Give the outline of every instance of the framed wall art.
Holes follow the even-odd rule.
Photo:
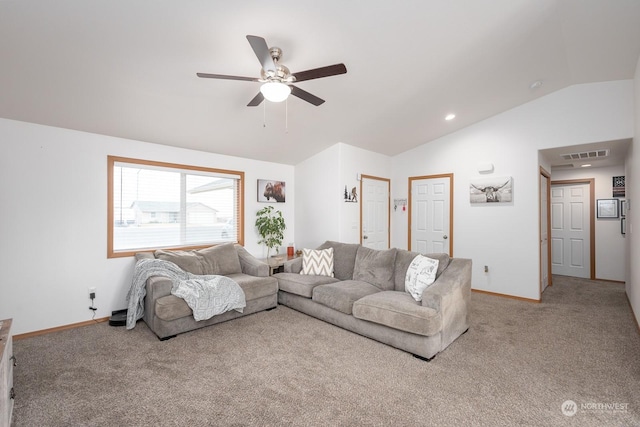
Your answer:
[[[597,218],[619,218],[619,203],[618,199],[597,199]]]
[[[625,197],[625,176],[616,176],[612,178],[612,187],[613,185],[612,192],[612,197]]]
[[[278,203],[284,203],[286,200],[286,187],[285,182],[281,181],[277,181],[258,179],[257,188],[257,202]]]
[[[469,189],[470,191],[470,203],[474,204],[485,203],[507,203],[512,202],[513,196],[512,181],[512,177],[493,177],[491,178],[479,178],[471,180]]]

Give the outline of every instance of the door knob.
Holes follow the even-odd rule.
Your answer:
[[[367,240],[365,239],[368,239],[368,237],[369,236],[365,235],[364,234],[363,239]]]
[[[445,235],[444,234],[443,239],[447,240],[445,239],[448,239],[448,237],[449,236]]]

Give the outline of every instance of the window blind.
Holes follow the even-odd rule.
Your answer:
[[[114,157],[109,156],[109,194],[110,256],[129,255],[136,252],[164,248],[180,248],[208,246],[228,242],[242,242],[242,204],[243,172],[214,169]]]

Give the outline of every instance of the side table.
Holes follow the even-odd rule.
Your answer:
[[[258,259],[263,262],[269,265],[270,269],[269,274],[270,276],[279,272],[283,272],[283,266],[286,261],[297,258],[297,256],[277,255],[267,258]]]

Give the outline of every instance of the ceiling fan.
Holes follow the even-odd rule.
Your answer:
[[[291,94],[316,106],[320,105],[326,101],[292,84],[298,82],[337,75],[347,73],[346,66],[342,63],[294,73],[290,72],[288,68],[278,62],[282,56],[282,50],[277,47],[268,47],[265,39],[259,36],[247,35],[247,39],[262,66],[260,78],[202,73],[197,73],[197,77],[220,79],[250,81],[263,83],[258,94],[246,106],[258,106],[265,99],[274,102],[282,102]]]

